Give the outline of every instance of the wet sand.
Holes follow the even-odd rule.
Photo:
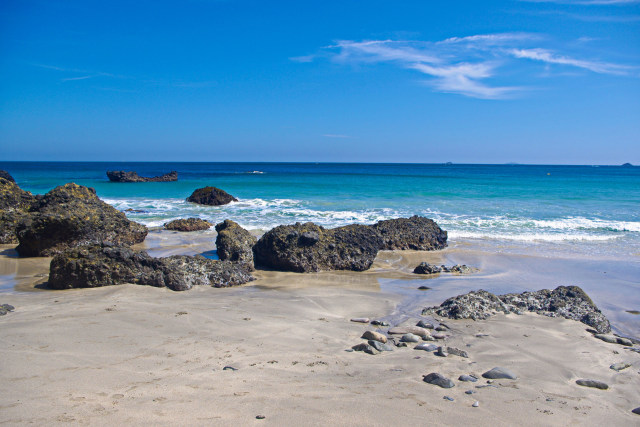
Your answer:
[[[371,271],[304,274],[257,271],[258,280],[242,287],[226,289],[198,288],[184,292],[133,285],[61,291],[40,290],[36,285],[45,281],[48,259],[16,259],[8,247],[0,252],[0,270],[6,283],[11,274],[21,290],[31,289],[37,292],[1,292],[0,302],[15,305],[16,311],[0,318],[0,367],[0,423],[11,425],[34,424],[127,425],[243,425],[257,423],[276,425],[381,425],[390,423],[452,425],[633,425],[640,417],[630,412],[640,405],[640,354],[594,339],[580,322],[534,315],[499,315],[482,322],[446,320],[453,330],[446,344],[469,352],[469,359],[452,356],[441,358],[409,347],[374,355],[345,351],[359,342],[363,331],[376,328],[348,321],[354,316],[388,319],[395,323],[416,324],[421,308],[467,290],[481,288],[496,292],[510,285],[510,291],[574,284],[584,287],[602,309],[605,303],[587,287],[601,280],[590,262],[483,253],[455,246],[439,253],[381,252]],[[464,263],[481,269],[479,273],[467,276],[441,275],[428,279],[410,273],[418,261],[442,264]],[[489,388],[483,379],[474,384],[456,381],[460,374],[480,374],[498,365],[509,369],[520,377],[516,380],[496,380]],[[422,382],[422,376],[436,371],[454,380],[456,387],[447,390]],[[623,288],[634,267],[614,268],[606,283]],[[608,382],[609,390],[588,389],[574,384],[579,377]],[[614,315],[624,303],[628,310],[639,308],[631,298],[611,297]],[[198,245],[189,240],[183,250],[198,253],[213,249],[204,237]],[[634,366],[618,373],[608,368],[610,364],[626,361]],[[433,288],[427,291],[416,290],[422,284]],[[173,252],[180,244],[166,246]],[[579,275],[585,265],[593,268]]]

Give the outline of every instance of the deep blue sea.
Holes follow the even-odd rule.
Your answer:
[[[173,219],[195,216],[215,222],[230,218],[249,229],[267,230],[279,224],[311,221],[329,227],[355,223],[370,224],[382,219],[420,215],[435,219],[449,234],[450,241],[482,242],[513,250],[549,250],[605,257],[640,259],[640,167],[598,166],[491,165],[439,164],[259,163],[168,163],[68,162],[0,162],[0,169],[8,170],[23,189],[40,194],[69,181],[95,188],[99,197],[120,210],[132,208],[144,213],[126,213],[131,219],[153,227]],[[219,187],[236,196],[239,201],[226,206],[216,207],[199,206],[184,201],[194,189],[209,185]],[[111,183],[106,176],[106,170],[136,171],[143,176],[153,176],[176,170],[180,181],[165,183]]]

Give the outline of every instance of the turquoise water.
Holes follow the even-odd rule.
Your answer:
[[[0,169],[9,170],[22,188],[40,194],[67,182],[94,187],[101,198],[122,211],[129,208],[146,211],[142,213],[126,213],[130,218],[152,227],[176,218],[194,216],[217,222],[229,217],[249,229],[266,230],[280,224],[311,221],[330,227],[354,223],[372,223],[378,220],[417,214],[433,218],[448,232],[451,242],[480,242],[512,248],[546,251],[550,248],[565,252],[639,260],[640,253],[640,167],[592,166],[396,164],[229,163],[122,163],[0,162]],[[217,186],[236,196],[240,201],[221,207],[198,206],[184,201],[194,189],[207,185]],[[142,176],[159,175],[176,169],[180,181],[168,183],[113,183],[108,181],[105,171],[136,170]]]

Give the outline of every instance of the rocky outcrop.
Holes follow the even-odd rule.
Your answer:
[[[12,180],[5,179],[4,177],[0,177],[0,244],[5,244],[18,243],[17,230],[20,223],[28,214],[31,207],[35,202],[37,198],[29,192],[23,190]]]
[[[461,265],[457,264],[450,267],[443,265],[440,266],[429,264],[426,262],[422,262],[414,269],[413,273],[418,274],[426,274],[447,273],[466,274],[470,274],[478,271],[478,269],[471,267],[469,267],[463,264]]]
[[[217,253],[220,260],[226,260],[244,263],[253,269],[254,260],[253,255],[253,247],[258,240],[246,230],[233,221],[227,219],[214,227],[218,233],[216,240]]]
[[[286,225],[278,226],[264,234],[253,248],[254,260],[257,265],[282,271],[307,272],[314,272],[324,270],[344,270],[363,271],[369,269],[382,245],[382,239],[377,231],[373,227],[361,225],[352,225],[330,229],[326,229],[310,222],[304,224]]]
[[[6,180],[11,182],[15,182],[15,180],[8,172],[4,170],[0,170],[0,178],[2,178]]]
[[[71,183],[55,188],[31,204],[28,215],[23,218],[17,228],[18,245],[16,249],[21,256],[50,256],[70,248],[104,242],[109,242],[119,245],[129,245],[142,242],[147,235],[147,228],[143,225],[128,220],[124,214],[99,199],[94,189]]]
[[[188,290],[197,285],[220,287],[234,286],[246,283],[254,279],[242,264],[225,261],[216,261],[200,256],[172,256],[164,258],[153,258],[144,251],[136,251],[129,248],[104,244],[71,249],[58,254],[53,259],[50,266],[49,287],[53,289],[62,289],[96,287],[115,285],[129,283],[159,287],[166,287],[176,291]]]
[[[532,292],[514,293],[496,296],[484,290],[474,291],[448,299],[439,306],[424,309],[422,314],[435,314],[439,316],[457,319],[486,319],[497,312],[510,313],[520,313],[528,311],[551,317],[562,317],[579,321],[593,328],[600,333],[607,333],[611,331],[610,323],[588,296],[579,286],[560,286],[553,290],[543,290]]]
[[[382,250],[420,250],[427,251],[441,249],[447,246],[447,232],[443,230],[432,220],[424,217],[417,216],[413,216],[409,218],[402,218],[380,221],[372,226],[382,237],[383,243]]]
[[[215,206],[228,204],[233,201],[237,201],[237,199],[225,191],[218,188],[209,186],[195,190],[186,200],[189,202],[205,205],[210,205]]]
[[[137,172],[130,172],[120,170],[122,171],[107,171],[106,174],[110,181],[115,182],[169,182],[178,180],[178,174],[176,171],[172,171],[166,174],[160,176],[152,177],[142,177],[137,174]]]
[[[186,232],[207,230],[211,227],[211,223],[205,220],[198,218],[189,218],[185,219],[180,219],[174,220],[164,224],[164,228],[168,230]]]

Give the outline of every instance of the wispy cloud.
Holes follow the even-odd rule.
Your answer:
[[[503,99],[512,97],[528,88],[512,84],[499,84],[496,80],[503,78],[507,69],[511,75],[514,68],[529,75],[535,74],[526,71],[526,61],[537,61],[552,66],[584,70],[600,74],[622,75],[630,72],[633,67],[597,60],[581,58],[560,53],[550,49],[538,47],[547,40],[543,35],[524,33],[500,33],[498,34],[484,34],[461,37],[453,37],[438,41],[369,40],[361,41],[341,40],[326,48],[319,54],[310,56],[313,60],[324,57],[341,64],[370,65],[385,63],[392,64],[404,69],[416,71],[426,77],[425,84],[440,92],[454,93],[470,97],[485,99]],[[515,62],[521,65],[515,68]]]
[[[46,69],[53,70],[64,73],[71,74],[82,74],[74,76],[61,78],[60,81],[64,82],[85,80],[94,78],[99,77],[116,78],[120,79],[128,77],[105,72],[82,69],[63,67],[53,65],[37,63],[32,63],[33,66]]]

